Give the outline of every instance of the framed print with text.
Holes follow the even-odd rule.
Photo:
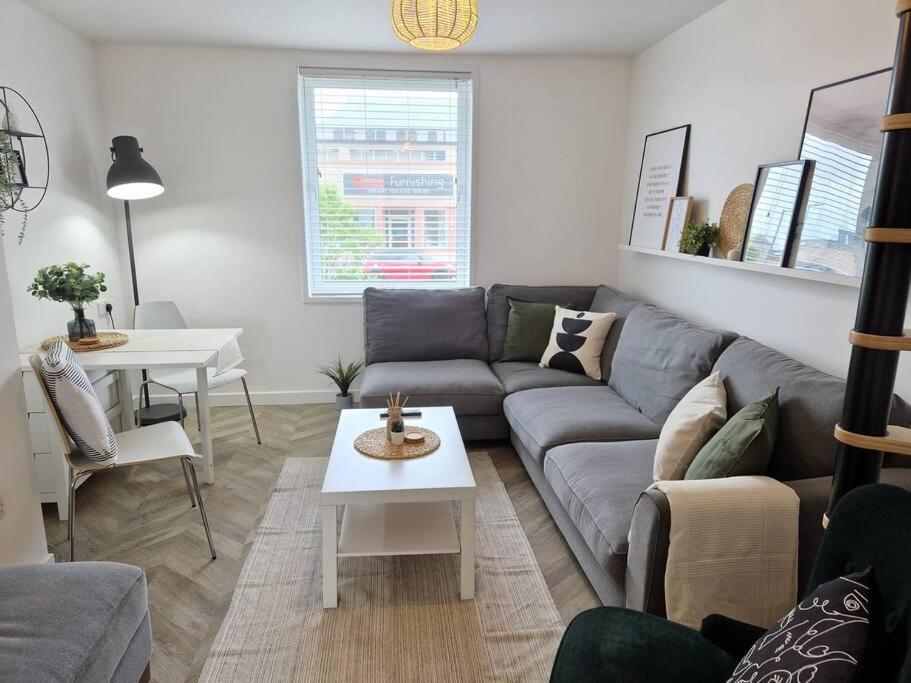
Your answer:
[[[666,240],[667,214],[670,200],[681,194],[691,125],[686,125],[647,135],[644,145],[629,245],[659,249],[663,249]]]

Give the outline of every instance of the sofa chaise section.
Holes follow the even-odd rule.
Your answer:
[[[805,365],[777,351],[746,337],[739,337],[722,353],[714,367],[724,378],[728,400],[728,414],[732,415],[749,403],[779,388],[779,422],[777,436],[767,474],[794,489],[800,500],[798,573],[799,591],[806,585],[815,555],[823,534],[822,515],[828,505],[836,448],[834,425],[840,420],[845,388],[845,381]],[[627,581],[627,607],[664,614],[663,581],[670,524],[670,509],[663,493],[657,490],[644,491],[633,514]],[[882,481],[908,487],[911,483],[911,470],[902,468],[883,469]],[[908,405],[896,395],[893,403],[891,423],[905,425],[911,421]]]
[[[450,290],[388,289],[367,288],[363,296],[364,314],[365,366],[360,393],[360,406],[368,408],[384,407],[390,392],[410,396],[411,407],[452,405],[463,436],[467,440],[504,438],[508,432],[502,413],[503,388],[501,382],[489,367],[485,294],[483,287]]]

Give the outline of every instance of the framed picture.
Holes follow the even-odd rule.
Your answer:
[[[800,269],[859,277],[863,271],[866,249],[863,232],[871,223],[873,199],[878,178],[882,141],[880,119],[887,107],[892,71],[888,68],[814,89],[810,94],[799,157],[815,161],[814,177],[809,187],[806,213],[796,236],[788,265]]]
[[[667,215],[665,233],[662,249],[666,251],[678,252],[680,239],[683,231],[691,218],[694,201],[692,197],[675,197],[670,200]]]
[[[21,154],[18,150],[7,150],[0,153],[3,157],[0,160],[0,171],[6,175],[9,184],[16,186],[23,187],[28,185],[25,169]]]
[[[741,256],[741,261],[768,265],[783,266],[787,265],[795,232],[805,205],[807,184],[812,176],[814,162],[807,160],[762,165],[758,169]]]
[[[687,125],[647,135],[645,140],[630,237],[630,245],[660,249],[664,248],[667,223],[667,212],[671,198],[678,196],[682,193],[683,177],[691,125]]]

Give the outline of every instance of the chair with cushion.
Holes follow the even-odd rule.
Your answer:
[[[90,475],[103,470],[174,460],[180,463],[192,505],[199,508],[212,559],[216,559],[210,529],[192,460],[202,457],[195,453],[184,429],[175,422],[165,422],[114,434],[88,378],[76,361],[73,352],[60,341],[49,350],[44,360],[36,353],[29,360],[43,393],[64,447],[64,453],[70,470],[68,537],[70,544],[70,561],[75,560],[75,491],[80,482]]]
[[[605,607],[580,613],[567,628],[555,659],[551,677],[552,683],[591,681],[622,681],[626,683],[683,682],[724,683],[740,661],[766,631],[716,614],[705,619],[699,632],[653,615],[621,608]],[[906,574],[911,555],[911,493],[894,486],[879,484],[856,489],[839,501],[820,546],[806,594],[837,578],[872,568],[874,590],[868,635],[854,680],[886,682],[911,680],[911,660],[909,656],[911,587]],[[815,656],[823,652],[821,642],[813,641],[820,649],[805,648],[797,656]],[[771,680],[799,680],[785,675]]]
[[[138,304],[134,311],[134,329],[188,329],[187,325],[175,303],[170,301],[160,301]],[[196,400],[197,416],[199,411],[196,372],[192,369],[176,368],[155,371],[143,385],[154,384],[177,393],[181,406],[181,415],[183,415],[183,395],[192,393]],[[216,375],[216,368],[207,368],[208,386],[210,390],[222,387],[239,380],[242,384],[257,443],[262,444],[245,377],[248,371],[241,368],[232,368]],[[140,413],[142,408],[140,401]]]

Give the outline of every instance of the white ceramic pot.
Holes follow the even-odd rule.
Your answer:
[[[390,432],[390,440],[393,445],[403,445],[405,438],[405,432]]]
[[[336,396],[336,408],[340,411],[347,409],[351,409],[353,406],[353,396],[349,394],[350,395],[345,396],[339,395]]]

